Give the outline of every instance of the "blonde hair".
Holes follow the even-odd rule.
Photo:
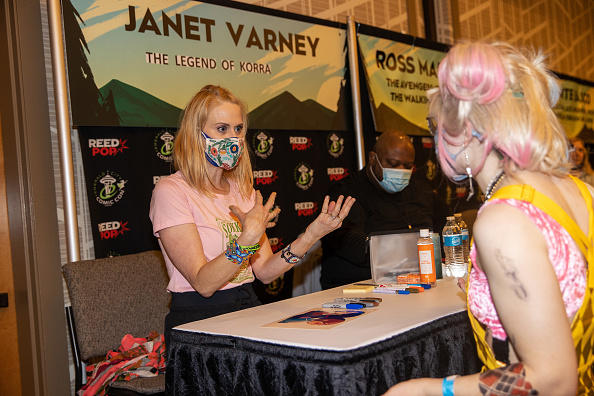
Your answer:
[[[489,151],[494,148],[501,154],[504,168],[507,173],[522,169],[558,176],[565,176],[571,167],[567,153],[568,145],[565,133],[552,109],[559,97],[560,89],[558,81],[544,66],[545,58],[541,51],[521,50],[502,42],[488,43],[479,41],[461,43],[452,47],[438,68],[439,87],[428,91],[430,115],[437,119],[438,135],[438,146],[461,134],[468,126],[478,133],[485,144],[485,150],[481,163],[474,172],[479,171]],[[450,176],[454,173],[451,159],[438,150],[444,170]]]
[[[209,197],[215,197],[209,187],[214,185],[207,171],[209,165],[206,160],[204,139],[202,137],[201,132],[208,118],[209,113],[217,106],[223,103],[231,103],[240,106],[243,119],[244,130],[247,131],[248,113],[246,104],[236,97],[228,90],[220,86],[206,85],[195,94],[185,107],[177,134],[174,141],[173,152],[173,162],[175,169],[180,171],[190,185],[198,191]],[[230,170],[224,170],[224,175],[228,180],[233,180],[237,183],[241,196],[245,199],[250,196],[253,188],[253,176],[248,144],[244,144],[242,157],[234,168]]]

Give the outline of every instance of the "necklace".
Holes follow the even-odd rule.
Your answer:
[[[500,169],[494,176],[489,183],[486,190],[485,196],[486,200],[489,200],[496,189],[498,185],[505,176],[503,169]]]

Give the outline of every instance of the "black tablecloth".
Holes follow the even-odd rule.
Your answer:
[[[464,375],[479,372],[482,364],[477,356],[476,348],[466,311],[444,317],[391,338],[364,347],[346,351],[333,351],[293,347],[234,337],[173,330],[170,343],[166,374],[166,390],[168,395],[375,395],[380,395],[395,383],[418,377],[443,377],[454,374]]]

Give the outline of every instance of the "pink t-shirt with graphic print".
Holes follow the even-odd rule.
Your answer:
[[[153,191],[149,215],[152,221],[154,234],[158,239],[160,230],[173,226],[185,224],[196,224],[202,243],[206,260],[210,261],[221,254],[225,250],[230,238],[235,239],[241,234],[241,226],[237,218],[229,209],[229,205],[235,205],[246,213],[253,207],[255,200],[255,190],[248,200],[243,200],[235,182],[230,181],[230,193],[226,195],[215,195],[213,199],[199,193],[188,184],[180,171],[159,180]],[[196,291],[175,267],[167,255],[159,238],[159,244],[164,256],[170,280],[167,291],[174,292],[185,292]],[[234,277],[219,290],[229,289],[254,280],[252,268],[247,261],[243,263]]]
[[[546,213],[530,203],[513,199],[493,199],[485,203],[479,212],[487,206],[497,203],[503,203],[520,209],[538,228],[543,234],[547,243],[549,259],[553,266],[559,285],[568,318],[572,318],[582,305],[586,288],[586,267],[580,250],[567,231],[557,222]],[[493,337],[502,340],[506,339],[507,335],[500,321],[492,299],[487,278],[484,272],[474,265],[469,276],[468,300],[470,310],[477,320],[491,329]],[[476,249],[473,245],[470,254],[471,263],[476,263]]]

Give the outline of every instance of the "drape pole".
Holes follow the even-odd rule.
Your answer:
[[[64,216],[67,250],[67,257],[69,262],[80,260],[80,248],[74,178],[70,124],[66,78],[65,57],[63,41],[62,16],[60,0],[48,0],[48,11],[50,35],[52,66],[52,72],[54,87],[54,93],[60,160],[60,167],[64,212]]]
[[[349,68],[350,72],[351,90],[353,105],[353,110],[357,161],[358,169],[362,169],[365,165],[365,152],[361,110],[361,100],[358,61],[357,36],[355,22],[351,16],[347,16],[347,36]]]

